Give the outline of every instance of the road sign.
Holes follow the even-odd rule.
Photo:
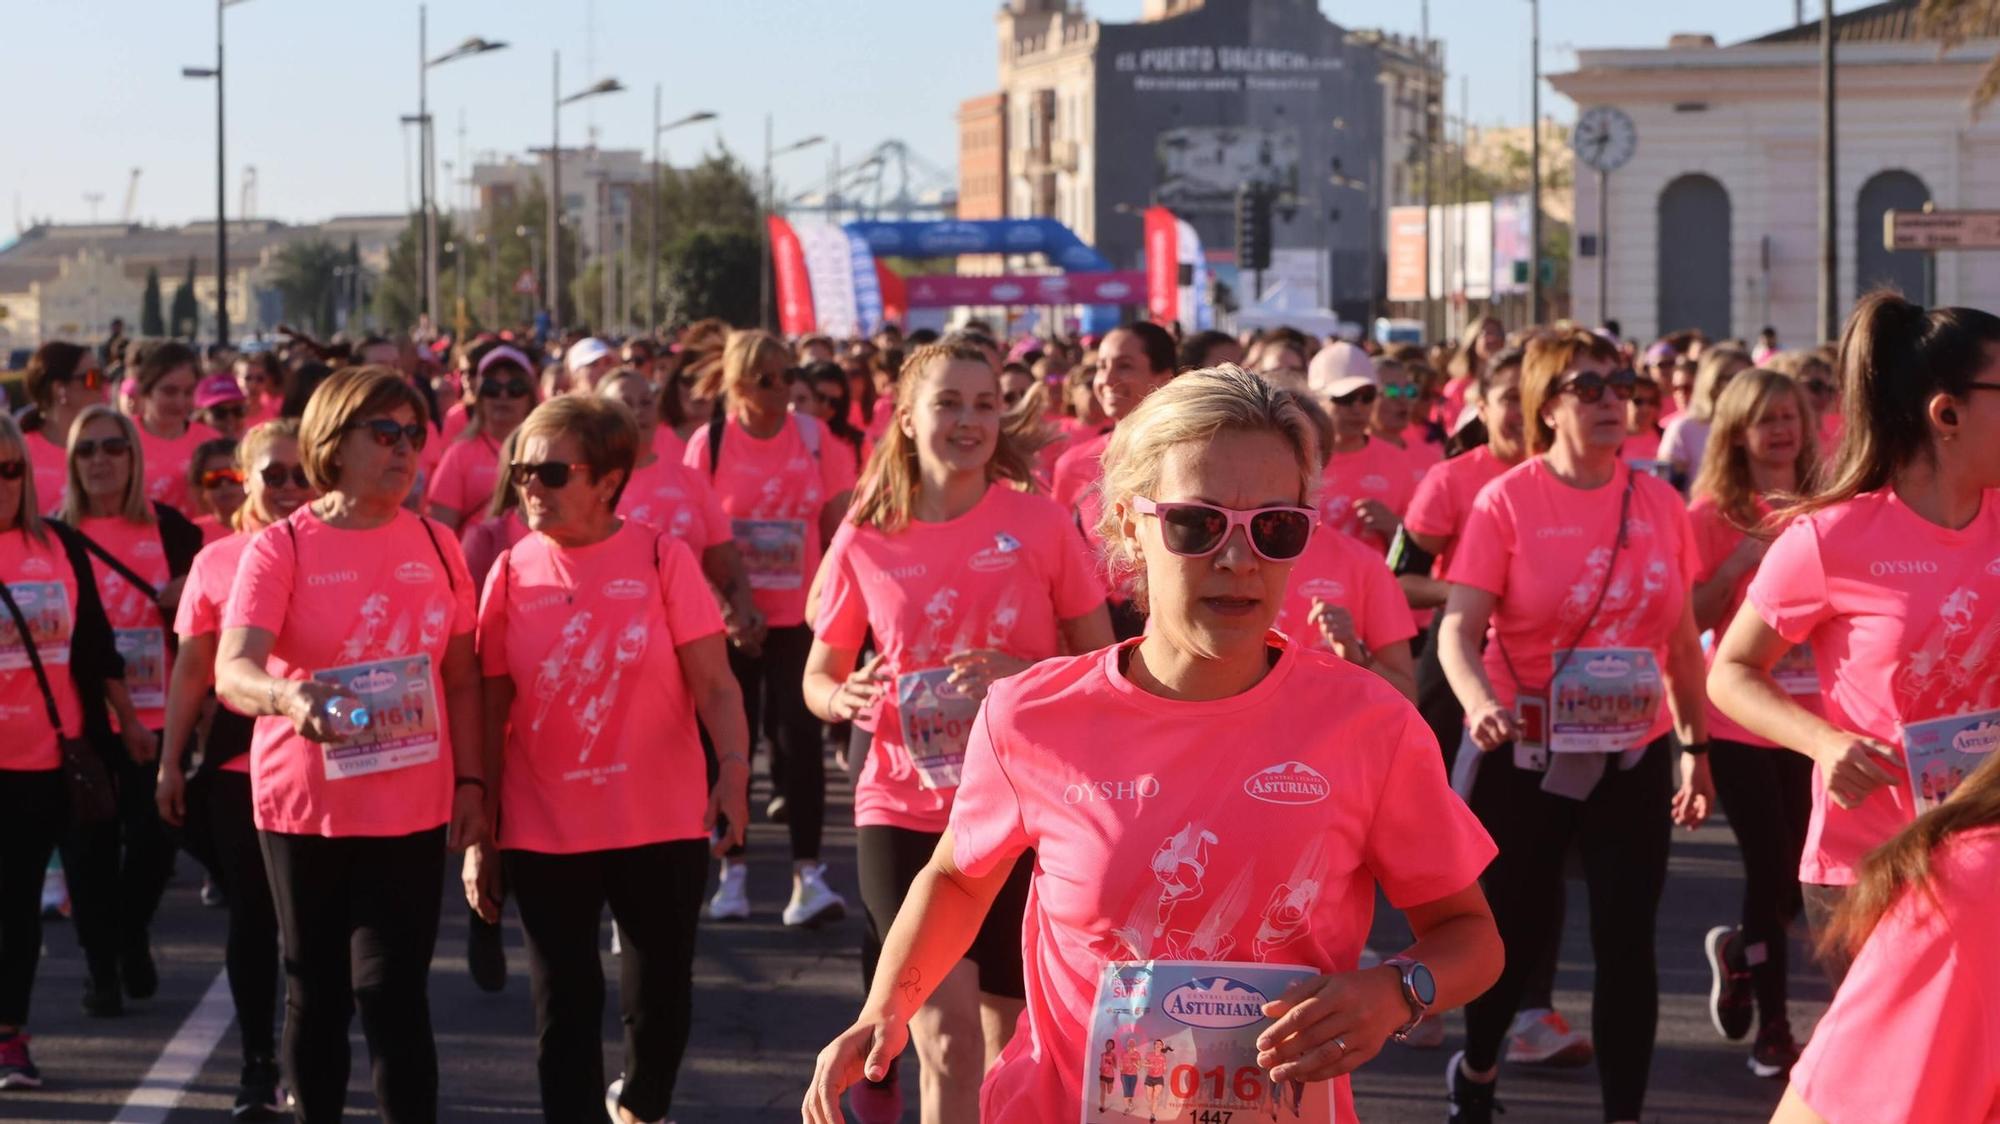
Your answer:
[[[1884,216],[1884,248],[1890,250],[2000,250],[2000,210],[1959,210],[1955,211],[1887,211]]]
[[[524,269],[513,286],[513,291],[517,294],[533,296],[538,292],[537,280],[532,269]]]

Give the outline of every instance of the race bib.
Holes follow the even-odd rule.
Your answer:
[[[797,590],[803,585],[804,551],[806,523],[802,520],[732,519],[732,535],[742,555],[752,590]]]
[[[333,781],[427,764],[439,758],[440,744],[431,659],[427,654],[359,663],[315,672],[313,679],[337,686],[341,693],[357,700],[369,710],[370,725],[355,736],[322,746],[326,780]]]
[[[1562,668],[1551,684],[1547,699],[1547,750],[1556,753],[1619,753],[1639,746],[1652,727],[1663,695],[1663,681],[1654,655],[1650,650],[1627,648],[1587,648],[1553,653],[1555,665]]]
[[[44,666],[67,665],[70,661],[70,606],[66,587],[60,582],[21,582],[8,584],[7,588],[26,622],[30,641],[34,644]],[[0,605],[0,671],[25,670],[31,667],[27,649],[10,614]]]
[[[165,704],[166,653],[163,629],[157,628],[113,629],[115,647],[125,664],[125,681],[133,708],[142,710],[163,708]]]
[[[979,703],[948,682],[950,669],[931,669],[898,676],[896,688],[898,713],[904,745],[916,769],[921,786],[929,790],[958,786],[966,748]]]
[[[1902,726],[1904,753],[1917,815],[1940,805],[1964,779],[1972,773],[1995,748],[2000,748],[2000,709],[1980,712]]]
[[[1817,696],[1822,692],[1814,655],[1809,644],[1800,644],[1787,651],[1771,669],[1771,674],[1780,689],[1793,696]]]
[[[1257,1061],[1256,1037],[1272,1022],[1261,1009],[1294,981],[1319,974],[1306,967],[1255,963],[1155,960],[1106,962],[1101,969],[1081,1069],[1098,1077],[1083,1088],[1079,1124],[1138,1121],[1179,1121],[1188,1124],[1256,1124],[1283,1109],[1282,1120],[1329,1124],[1335,1121],[1331,1082],[1274,1082]]]

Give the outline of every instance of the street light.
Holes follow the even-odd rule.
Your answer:
[[[556,50],[553,54],[552,103],[551,187],[548,203],[548,283],[546,297],[551,333],[560,332],[560,299],[561,269],[559,233],[562,204],[561,177],[560,108],[590,97],[621,92],[627,89],[615,78],[605,77],[584,90],[564,97],[561,92],[560,52]]]
[[[647,290],[649,300],[647,317],[649,332],[658,333],[661,302],[658,284],[659,242],[662,219],[660,200],[661,190],[660,178],[661,170],[660,136],[675,129],[716,119],[717,115],[710,111],[696,111],[672,122],[661,124],[661,84],[655,83],[653,125],[653,150],[651,194],[652,198],[648,244]]]
[[[213,68],[182,67],[183,78],[215,80],[217,97],[216,160],[217,164],[216,195],[217,260],[216,267],[217,288],[216,337],[218,343],[228,343],[229,327],[227,301],[227,236],[226,213],[225,112],[223,54],[223,10],[247,0],[216,0],[216,61]]]
[[[420,201],[423,223],[420,251],[423,293],[422,298],[423,310],[435,330],[438,318],[437,228],[434,201],[435,170],[432,122],[428,111],[427,82],[429,69],[460,59],[504,49],[508,44],[472,35],[452,49],[434,58],[429,57],[427,41],[427,6],[419,4],[419,110],[417,117],[420,133]]]
[[[768,329],[772,279],[771,272],[771,252],[768,220],[775,208],[775,189],[772,174],[772,164],[774,157],[799,151],[825,142],[825,136],[816,134],[776,149],[772,147],[772,119],[767,113],[765,122],[764,197],[764,213],[759,224],[760,248],[760,282],[759,323]]]

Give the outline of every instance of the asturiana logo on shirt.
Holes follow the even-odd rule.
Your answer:
[[[1869,568],[1871,575],[1878,577],[1909,575],[1935,575],[1941,572],[1937,562],[1925,560],[1884,560],[1871,563]]]
[[[398,581],[408,584],[428,584],[433,580],[434,572],[430,566],[421,562],[411,561],[399,565],[393,573]]]
[[[1194,979],[1169,991],[1158,1005],[1160,1011],[1176,1021],[1188,1026],[1207,1029],[1233,1029],[1251,1025],[1264,1019],[1263,1007],[1270,1001],[1258,988],[1226,976],[1218,976],[1208,979]]]
[[[1614,679],[1628,675],[1633,668],[1629,660],[1613,655],[1605,655],[1590,660],[1585,666],[1586,673],[1595,678]]]
[[[317,587],[358,581],[360,576],[356,570],[338,570],[307,575],[307,585]]]
[[[1248,777],[1243,784],[1245,793],[1255,799],[1269,803],[1285,805],[1300,805],[1317,803],[1324,800],[1330,792],[1330,784],[1324,776],[1308,764],[1293,759],[1269,767]]]
[[[995,573],[1007,570],[1015,566],[1018,560],[1012,550],[1019,548],[1017,543],[1013,549],[1001,544],[996,545],[977,552],[968,559],[967,565],[973,570],[980,573]]]
[[[616,579],[605,584],[601,591],[606,598],[616,600],[636,600],[645,596],[646,588],[644,582],[634,579]]]

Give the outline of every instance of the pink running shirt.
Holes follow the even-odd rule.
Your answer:
[[[1441,462],[1430,469],[1415,490],[1404,518],[1405,528],[1414,534],[1452,539],[1452,544],[1434,561],[1433,576],[1445,579],[1457,547],[1457,540],[1471,512],[1474,500],[1483,487],[1509,470],[1510,466],[1499,460],[1487,446],[1482,445],[1458,456]]]
[[[191,637],[217,635],[221,632],[223,613],[242,555],[252,539],[252,534],[237,532],[207,545],[196,555],[185,581],[172,629],[184,642]],[[225,771],[248,773],[250,768],[249,754],[239,754],[220,766]],[[227,706],[218,696],[217,704]]]
[[[156,732],[164,727],[164,697],[172,665],[166,637],[171,624],[159,604],[93,553],[89,554],[99,593],[122,658],[126,661],[126,683],[142,725]],[[131,522],[121,517],[92,517],[81,520],[76,528],[149,583],[154,591],[162,591],[172,578],[157,524]],[[120,729],[115,712],[110,719],[112,730]]]
[[[1112,435],[1111,429],[1092,435],[1079,435],[1056,461],[1052,473],[1052,499],[1069,514],[1083,535],[1100,579],[1109,591],[1111,602],[1122,604],[1129,599],[1124,591],[1125,583],[1112,573],[1099,529],[1103,508],[1099,486],[1101,479],[1101,461]]]
[[[1322,524],[1355,537],[1384,554],[1390,542],[1386,537],[1366,529],[1356,508],[1366,498],[1383,502],[1399,519],[1407,509],[1416,484],[1406,452],[1372,436],[1361,450],[1348,454],[1334,453],[1326,467],[1318,502]]]
[[[170,439],[153,435],[141,421],[133,419],[143,456],[147,498],[173,507],[191,518],[197,512],[192,502],[188,473],[196,451],[201,444],[221,436],[205,425],[189,422],[180,438]]]
[[[626,521],[603,542],[580,548],[563,547],[542,535],[531,533],[499,558],[487,580],[479,617],[480,662],[485,677],[512,679],[515,693],[510,712],[500,796],[499,845],[504,849],[564,854],[634,847],[672,840],[702,838],[708,786],[694,708],[676,649],[723,629],[719,611],[689,547],[653,528]]]
[[[500,443],[485,433],[469,439],[451,442],[431,476],[427,499],[431,505],[449,508],[457,514],[461,524],[481,518],[488,509],[498,479]]]
[[[323,747],[295,734],[290,720],[277,716],[258,717],[251,753],[254,819],[260,830],[331,837],[404,835],[433,829],[449,821],[454,771],[442,665],[449,640],[475,630],[475,591],[451,530],[402,509],[385,525],[365,531],[331,528],[304,506],[285,521],[258,532],[244,552],[224,613],[223,628],[260,627],[276,637],[267,668],[274,677],[307,678],[316,672],[360,663],[429,657],[438,757],[421,765],[329,780]]]
[[[2000,505],[1990,492],[1977,518],[1959,531],[1941,527],[1912,512],[1891,489],[1863,494],[1793,522],[1771,546],[1747,592],[1747,600],[1770,627],[1792,643],[1810,642],[1820,674],[1826,718],[1832,725],[1900,748],[1902,724],[2000,709],[2000,561]],[[1905,781],[1883,787],[1850,812],[1830,802],[1816,770],[1813,809],[1800,876],[1803,882],[1834,885],[1853,884],[1861,857],[1913,820],[1913,800]]]
[[[1708,581],[1747,536],[1720,509],[1712,498],[1703,496],[1694,500],[1689,509],[1689,518],[1701,564],[1694,578],[1695,586]],[[1755,735],[1731,719],[1711,702],[1707,707],[1709,736],[1766,748],[1779,748],[1776,744]],[[1725,614],[1713,630],[1717,644],[1736,616],[1755,573],[1754,569],[1742,577],[1731,596]],[[1793,699],[1816,714],[1823,713],[1819,693],[1807,695],[1792,695]],[[1769,514],[1769,505],[1760,501],[1757,508],[1761,516]],[[1714,645],[1707,652],[1707,666],[1713,667]]]
[[[1876,1124],[1887,1121],[1920,1121],[1924,1124],[1992,1124],[2000,1119],[2000,1012],[1999,913],[1992,890],[2000,881],[2000,829],[1986,827],[1953,835],[1931,854],[1931,883],[1906,891],[1872,931],[1789,1079],[1808,1105],[1830,1124]]]
[[[1398,909],[1435,901],[1472,885],[1496,852],[1483,828],[1447,785],[1435,739],[1410,704],[1372,673],[1273,636],[1280,658],[1260,682],[1239,696],[1207,702],[1174,701],[1144,692],[1126,677],[1119,660],[1138,640],[1084,655],[1053,659],[994,686],[980,712],[951,818],[956,864],[974,877],[990,873],[1032,846],[1037,856],[1023,931],[1026,1008],[1023,1025],[985,1078],[981,1118],[988,1124],[1037,1124],[1075,1118],[1088,1066],[1102,1049],[1083,1035],[1103,963],[1154,958],[1264,961],[1330,972],[1353,970],[1368,933],[1378,884]],[[1340,1119],[1353,1120],[1352,1096],[1344,1077],[1333,1091]],[[1341,698],[1342,702],[1302,723],[1300,700]]]
[[[743,554],[754,603],[772,629],[804,625],[807,589],[821,561],[820,514],[827,501],[852,489],[856,481],[852,456],[815,418],[789,414],[778,434],[768,440],[755,437],[732,416],[725,426],[717,471],[709,474],[709,427],[699,427],[688,441],[683,464],[711,480],[715,494],[732,522],[732,534]],[[808,428],[816,430],[817,454],[801,434]]]
[[[1046,499],[995,482],[970,512],[946,523],[911,523],[894,535],[844,522],[829,548],[815,634],[831,646],[857,650],[872,627],[888,689],[876,712],[857,721],[876,736],[855,789],[855,823],[940,834],[947,826],[953,788],[925,788],[905,746],[894,688],[898,676],[946,667],[946,656],[970,649],[993,648],[1030,661],[1054,657],[1061,649],[1059,622],[1081,616],[1104,603],[1105,592],[1082,541],[1062,510]]]
[[[26,435],[27,454],[34,474],[37,505],[43,514],[60,510],[67,483],[66,443],[50,443],[44,432]]]
[[[1345,534],[1318,527],[1304,554],[1294,563],[1285,598],[1273,627],[1311,649],[1331,651],[1317,626],[1308,620],[1314,598],[1345,608],[1353,618],[1360,639],[1372,652],[1397,641],[1406,641],[1416,636],[1417,626],[1401,587],[1383,559],[1365,545]]]
[[[617,515],[638,523],[673,534],[698,554],[707,548],[732,541],[732,523],[703,472],[690,468],[679,460],[662,455],[649,464],[635,469],[618,502]]]
[[[526,536],[529,532],[516,506],[498,519],[482,519],[467,522],[461,529],[461,547],[468,569],[476,584],[483,588],[487,575],[500,554]]]
[[[70,670],[70,649],[75,629],[79,595],[75,574],[61,540],[48,531],[46,542],[37,541],[18,528],[0,535],[0,577],[23,614],[49,681],[64,736],[80,737],[84,722],[79,698]],[[11,614],[0,605],[0,723],[9,733],[0,739],[0,770],[51,770],[61,765],[56,732],[50,728],[43,695]]]

